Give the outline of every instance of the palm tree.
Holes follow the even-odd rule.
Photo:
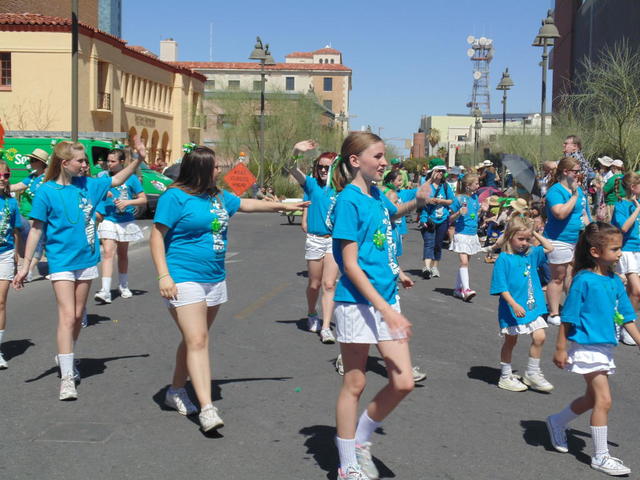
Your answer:
[[[441,136],[439,129],[431,128],[427,136],[427,139],[432,149],[440,142]]]

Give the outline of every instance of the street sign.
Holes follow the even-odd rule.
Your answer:
[[[246,190],[256,183],[256,178],[247,167],[244,163],[239,163],[234,167],[224,176],[224,180],[234,193],[238,196],[242,195]]]

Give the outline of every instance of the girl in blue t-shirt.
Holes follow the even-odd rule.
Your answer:
[[[547,313],[545,299],[537,269],[546,261],[546,254],[554,249],[549,241],[535,231],[533,220],[518,215],[510,220],[501,241],[502,250],[494,266],[490,294],[500,296],[498,314],[500,333],[504,338],[500,356],[501,374],[498,385],[500,388],[511,391],[525,391],[528,387],[548,393],[554,386],[546,380],[540,369],[540,361],[547,325],[542,316]],[[531,343],[526,371],[522,378],[513,374],[511,365],[512,353],[519,335],[531,335]],[[533,238],[539,242],[540,246],[532,246]]]
[[[335,344],[335,338],[331,330],[331,320],[333,309],[333,296],[338,274],[338,268],[333,256],[332,247],[330,211],[335,203],[336,193],[328,181],[330,168],[337,154],[333,152],[324,152],[317,157],[313,163],[311,176],[306,175],[294,164],[289,170],[290,174],[296,179],[303,189],[306,199],[312,202],[305,212],[302,227],[306,234],[305,249],[305,259],[307,260],[308,282],[306,293],[308,307],[307,326],[310,332],[319,333],[321,341],[326,344]],[[310,139],[296,143],[294,147],[293,154],[295,161],[303,157],[305,153],[317,148],[317,144]],[[322,320],[318,317],[317,308],[317,301],[322,287]]]
[[[344,368],[344,379],[337,403],[337,432],[336,443],[340,457],[339,479],[377,479],[379,474],[372,461],[369,438],[384,419],[414,387],[411,359],[407,340],[411,333],[411,323],[401,314],[398,302],[397,285],[399,270],[393,237],[391,222],[425,201],[429,191],[424,187],[418,191],[416,200],[407,202],[398,207],[392,204],[373,183],[381,181],[387,163],[384,143],[377,135],[367,132],[353,132],[344,139],[334,170],[346,185],[336,200],[333,234],[333,249],[341,274],[335,293],[335,314],[337,339],[340,345]],[[358,402],[366,383],[365,371],[370,344],[375,344],[386,362],[389,382],[374,398],[358,421],[357,415]]]
[[[133,297],[128,285],[128,251],[129,243],[141,240],[143,236],[141,229],[135,222],[135,207],[145,207],[147,200],[140,181],[136,175],[132,175],[121,185],[111,188],[107,195],[98,207],[98,211],[103,217],[98,228],[98,234],[103,247],[102,272],[102,287],[94,296],[95,300],[105,303],[111,303],[111,287],[113,267],[113,260],[117,251],[118,261],[119,287],[120,296],[124,299]],[[123,169],[125,165],[130,162],[131,156],[129,149],[117,148],[110,151],[107,157],[107,167],[108,175],[113,176]]]
[[[121,185],[133,173],[145,156],[147,150],[137,137],[133,141],[140,157],[114,176],[95,179],[83,176],[83,169],[89,163],[83,144],[63,141],[55,146],[43,184],[35,197],[30,215],[33,222],[27,241],[23,265],[13,280],[14,288],[21,288],[29,270],[29,266],[41,236],[46,228],[46,249],[49,268],[49,276],[56,296],[58,315],[57,342],[58,354],[55,359],[59,365],[61,375],[60,400],[74,400],[78,396],[75,383],[80,373],[74,370],[74,347],[80,332],[83,314],[92,280],[98,276],[97,264],[100,260],[100,250],[96,235],[96,207],[111,187]]]
[[[1,345],[6,326],[6,306],[9,287],[13,279],[16,265],[16,252],[15,248],[18,243],[18,237],[21,226],[21,217],[16,200],[11,197],[9,179],[11,175],[10,169],[4,160],[0,160],[0,345]],[[8,365],[0,350],[0,369],[6,369]]]
[[[450,250],[459,254],[460,265],[453,294],[456,297],[468,302],[477,294],[470,288],[469,277],[469,256],[477,253],[482,250],[477,234],[478,226],[478,219],[481,208],[477,193],[479,186],[479,178],[477,174],[468,174],[460,181],[458,195],[453,202],[450,208],[452,212],[450,219],[455,222],[455,231]]]
[[[150,249],[158,275],[159,289],[182,336],[182,340],[178,346],[172,383],[165,395],[165,404],[183,415],[195,414],[198,410],[190,400],[184,387],[189,376],[200,405],[199,421],[203,431],[221,428],[224,424],[212,402],[209,351],[209,331],[221,304],[227,301],[225,261],[228,221],[237,212],[263,212],[296,211],[306,207],[309,202],[285,203],[240,198],[216,187],[216,179],[221,169],[216,163],[214,151],[207,147],[187,145],[177,180],[159,199],[150,238]]]
[[[608,376],[616,372],[612,349],[617,345],[616,325],[624,327],[636,342],[640,344],[640,334],[634,322],[636,315],[621,280],[613,271],[613,265],[621,258],[623,238],[619,229],[603,222],[593,222],[581,233],[575,249],[574,278],[562,310],[562,321],[559,331],[553,361],[559,367],[583,376],[586,383],[586,393],[566,406],[561,412],[547,417],[547,425],[552,444],[557,451],[564,453],[568,451],[566,431],[567,424],[586,411],[591,410],[590,426],[595,451],[591,459],[591,467],[611,475],[629,475],[630,469],[620,460],[609,455],[607,440],[608,413],[611,405],[611,395]]]

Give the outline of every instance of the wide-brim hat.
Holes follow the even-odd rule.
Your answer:
[[[484,160],[482,163],[483,166],[488,167],[493,166],[493,162],[489,160]]]
[[[610,167],[613,164],[614,160],[608,156],[605,156],[597,158],[597,161],[602,165],[606,167]]]
[[[511,202],[509,206],[519,213],[523,213],[527,212],[529,208],[528,203],[525,199],[521,198],[517,198],[517,199]]]
[[[42,162],[46,165],[48,165],[49,161],[49,155],[45,150],[38,148],[37,148],[32,151],[32,153],[27,155],[30,159],[33,159],[38,160]]]
[[[436,157],[436,158],[431,159],[429,162],[429,169],[433,170],[432,169],[437,166],[443,166],[446,164],[445,163],[444,159]]]
[[[453,166],[455,167],[451,167],[448,171],[448,175],[454,175],[458,176],[461,175],[462,171],[459,166]]]
[[[497,195],[490,195],[487,200],[489,205],[490,206],[495,207],[500,206],[500,197]]]
[[[615,159],[614,161],[613,159],[611,166],[613,166],[619,168],[623,168],[624,166],[624,165],[623,161],[619,159]]]
[[[442,165],[435,165],[431,170],[432,172],[437,171],[442,171],[446,172],[447,170],[446,166]]]

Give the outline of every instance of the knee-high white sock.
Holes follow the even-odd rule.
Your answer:
[[[356,435],[355,439],[357,445],[362,445],[369,440],[374,431],[380,426],[382,422],[378,422],[373,420],[369,417],[366,408],[359,419],[356,431]]]
[[[540,371],[540,359],[538,358],[529,357],[527,366],[526,371],[528,373],[539,373]]]
[[[457,290],[461,290],[463,287],[462,288],[462,283],[460,271],[459,269],[456,276],[456,285],[455,289]]]
[[[560,412],[556,414],[552,415],[554,422],[559,425],[565,427],[572,421],[579,416],[571,409],[571,405],[569,404]]]
[[[58,354],[58,359],[61,373],[61,377],[72,376],[72,378],[74,374],[73,370],[74,362],[74,353],[68,354]]]
[[[463,290],[467,290],[470,288],[469,285],[469,276],[468,267],[460,267],[459,269],[459,273],[461,281],[461,287]]]
[[[336,436],[335,442],[338,449],[340,464],[342,470],[344,470],[349,466],[357,465],[358,463],[356,458],[355,447],[356,443],[355,439],[342,439]]]
[[[594,456],[598,458],[608,454],[607,434],[608,426],[591,426],[592,437],[594,445],[594,449],[595,453]]]
[[[511,376],[512,374],[512,367],[511,363],[508,363],[500,362],[501,372],[501,378],[507,378]]]
[[[112,280],[111,277],[102,277],[102,291],[106,292],[110,292],[111,288],[111,284]]]
[[[119,273],[119,286],[122,288],[128,288],[128,273]]]
[[[0,330],[0,344],[2,343],[3,333],[4,335],[4,330]]]

